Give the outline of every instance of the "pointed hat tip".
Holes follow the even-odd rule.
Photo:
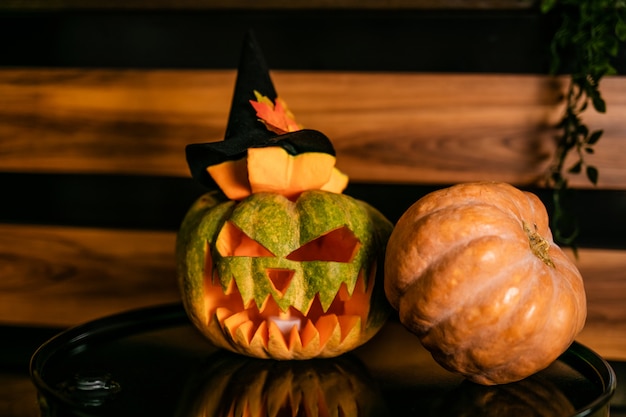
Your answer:
[[[225,139],[238,136],[245,136],[258,135],[264,139],[271,136],[262,124],[258,123],[256,114],[250,104],[250,100],[255,100],[254,90],[274,101],[277,95],[269,72],[269,68],[259,45],[253,32],[249,30],[246,34],[242,45],[236,80],[226,132]]]

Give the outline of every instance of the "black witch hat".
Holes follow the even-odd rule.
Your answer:
[[[330,140],[321,132],[309,129],[304,129],[282,134],[275,133],[267,129],[263,122],[259,120],[250,101],[256,99],[255,91],[275,102],[277,95],[266,63],[252,32],[248,32],[243,43],[237,75],[225,137],[223,141],[195,144],[191,144],[186,147],[186,157],[193,178],[208,187],[214,187],[215,183],[207,171],[207,167],[219,164],[226,161],[234,161],[245,157],[248,149],[274,146],[281,147],[291,155],[296,155],[306,152],[317,152],[335,155],[335,150]]]

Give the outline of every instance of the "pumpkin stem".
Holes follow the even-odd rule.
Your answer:
[[[529,245],[533,254],[541,260],[550,267],[555,268],[555,266],[548,253],[550,243],[539,234],[536,229],[537,229],[535,224],[535,230],[531,229],[526,222],[522,222],[524,230],[529,238]]]

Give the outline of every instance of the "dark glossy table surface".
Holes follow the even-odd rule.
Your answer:
[[[41,416],[37,400],[37,391],[32,381],[28,371],[30,359],[35,350],[43,343],[59,332],[61,329],[51,328],[0,326],[0,415],[7,417],[28,417]],[[611,403],[611,417],[626,417],[626,362],[609,361],[617,376],[617,389]]]

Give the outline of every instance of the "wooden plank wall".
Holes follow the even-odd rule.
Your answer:
[[[303,125],[324,131],[333,141],[337,150],[338,166],[354,180],[364,182],[419,183],[441,184],[484,179],[497,179],[521,185],[541,184],[553,156],[557,122],[562,114],[561,99],[565,80],[535,75],[423,74],[273,71],[274,83]],[[182,156],[185,144],[219,140],[223,137],[235,75],[234,71],[166,70],[87,70],[65,69],[38,70],[19,69],[0,71],[2,122],[0,126],[0,163],[3,171],[22,172],[117,173],[122,174],[188,176],[188,169]],[[626,107],[626,85],[622,77],[609,77],[602,82],[609,110],[607,114],[587,113],[584,120],[591,126],[601,126],[605,133],[595,153],[585,159],[602,168],[598,188],[626,189],[626,168],[624,164],[626,128],[622,118]],[[577,187],[592,187],[584,176],[571,176],[571,184]]]
[[[274,71],[275,84],[303,124],[322,130],[332,138],[338,150],[338,165],[356,182],[420,184],[443,184],[483,179],[507,181],[523,187],[540,183],[553,153],[554,123],[560,115],[560,81],[544,76],[374,73],[329,73]],[[159,176],[188,178],[183,151],[185,144],[222,139],[234,77],[234,71],[35,69],[6,69],[0,71],[0,172],[45,174]],[[148,230],[0,223],[0,322],[67,326],[127,309],[178,300],[174,276],[174,230]],[[580,340],[611,358],[626,358],[626,311],[624,307],[626,250],[581,248],[578,262],[586,280],[589,303],[589,320]],[[590,116],[589,123],[603,126],[606,132],[593,159],[602,171],[598,189],[626,189],[625,146],[626,127],[621,116],[626,108],[625,78],[615,77],[604,81],[609,113]],[[41,210],[49,210],[54,201],[41,201]],[[582,178],[572,182],[581,187],[588,186]]]
[[[174,275],[174,245],[176,229],[188,205],[203,190],[189,178],[183,151],[185,144],[222,139],[233,85],[240,37],[248,28],[254,28],[264,48],[278,92],[286,100],[302,124],[325,132],[336,145],[339,167],[351,176],[351,193],[378,206],[393,219],[427,190],[463,181],[498,180],[533,189],[541,185],[554,151],[555,124],[561,114],[565,78],[547,77],[547,45],[554,21],[539,14],[537,0],[467,0],[315,1],[119,0],[9,0],[0,2],[0,35],[7,39],[0,52],[0,325],[68,326],[124,310],[179,300]],[[602,116],[588,111],[584,118],[591,128],[604,128],[605,134],[588,160],[600,169],[599,185],[593,188],[584,177],[572,177],[571,184],[581,192],[573,201],[584,226],[577,262],[585,278],[590,316],[579,340],[611,359],[626,359],[626,240],[622,237],[626,232],[626,59],[617,59],[619,76],[605,78],[602,87],[609,111]],[[551,195],[538,187],[548,204]]]

